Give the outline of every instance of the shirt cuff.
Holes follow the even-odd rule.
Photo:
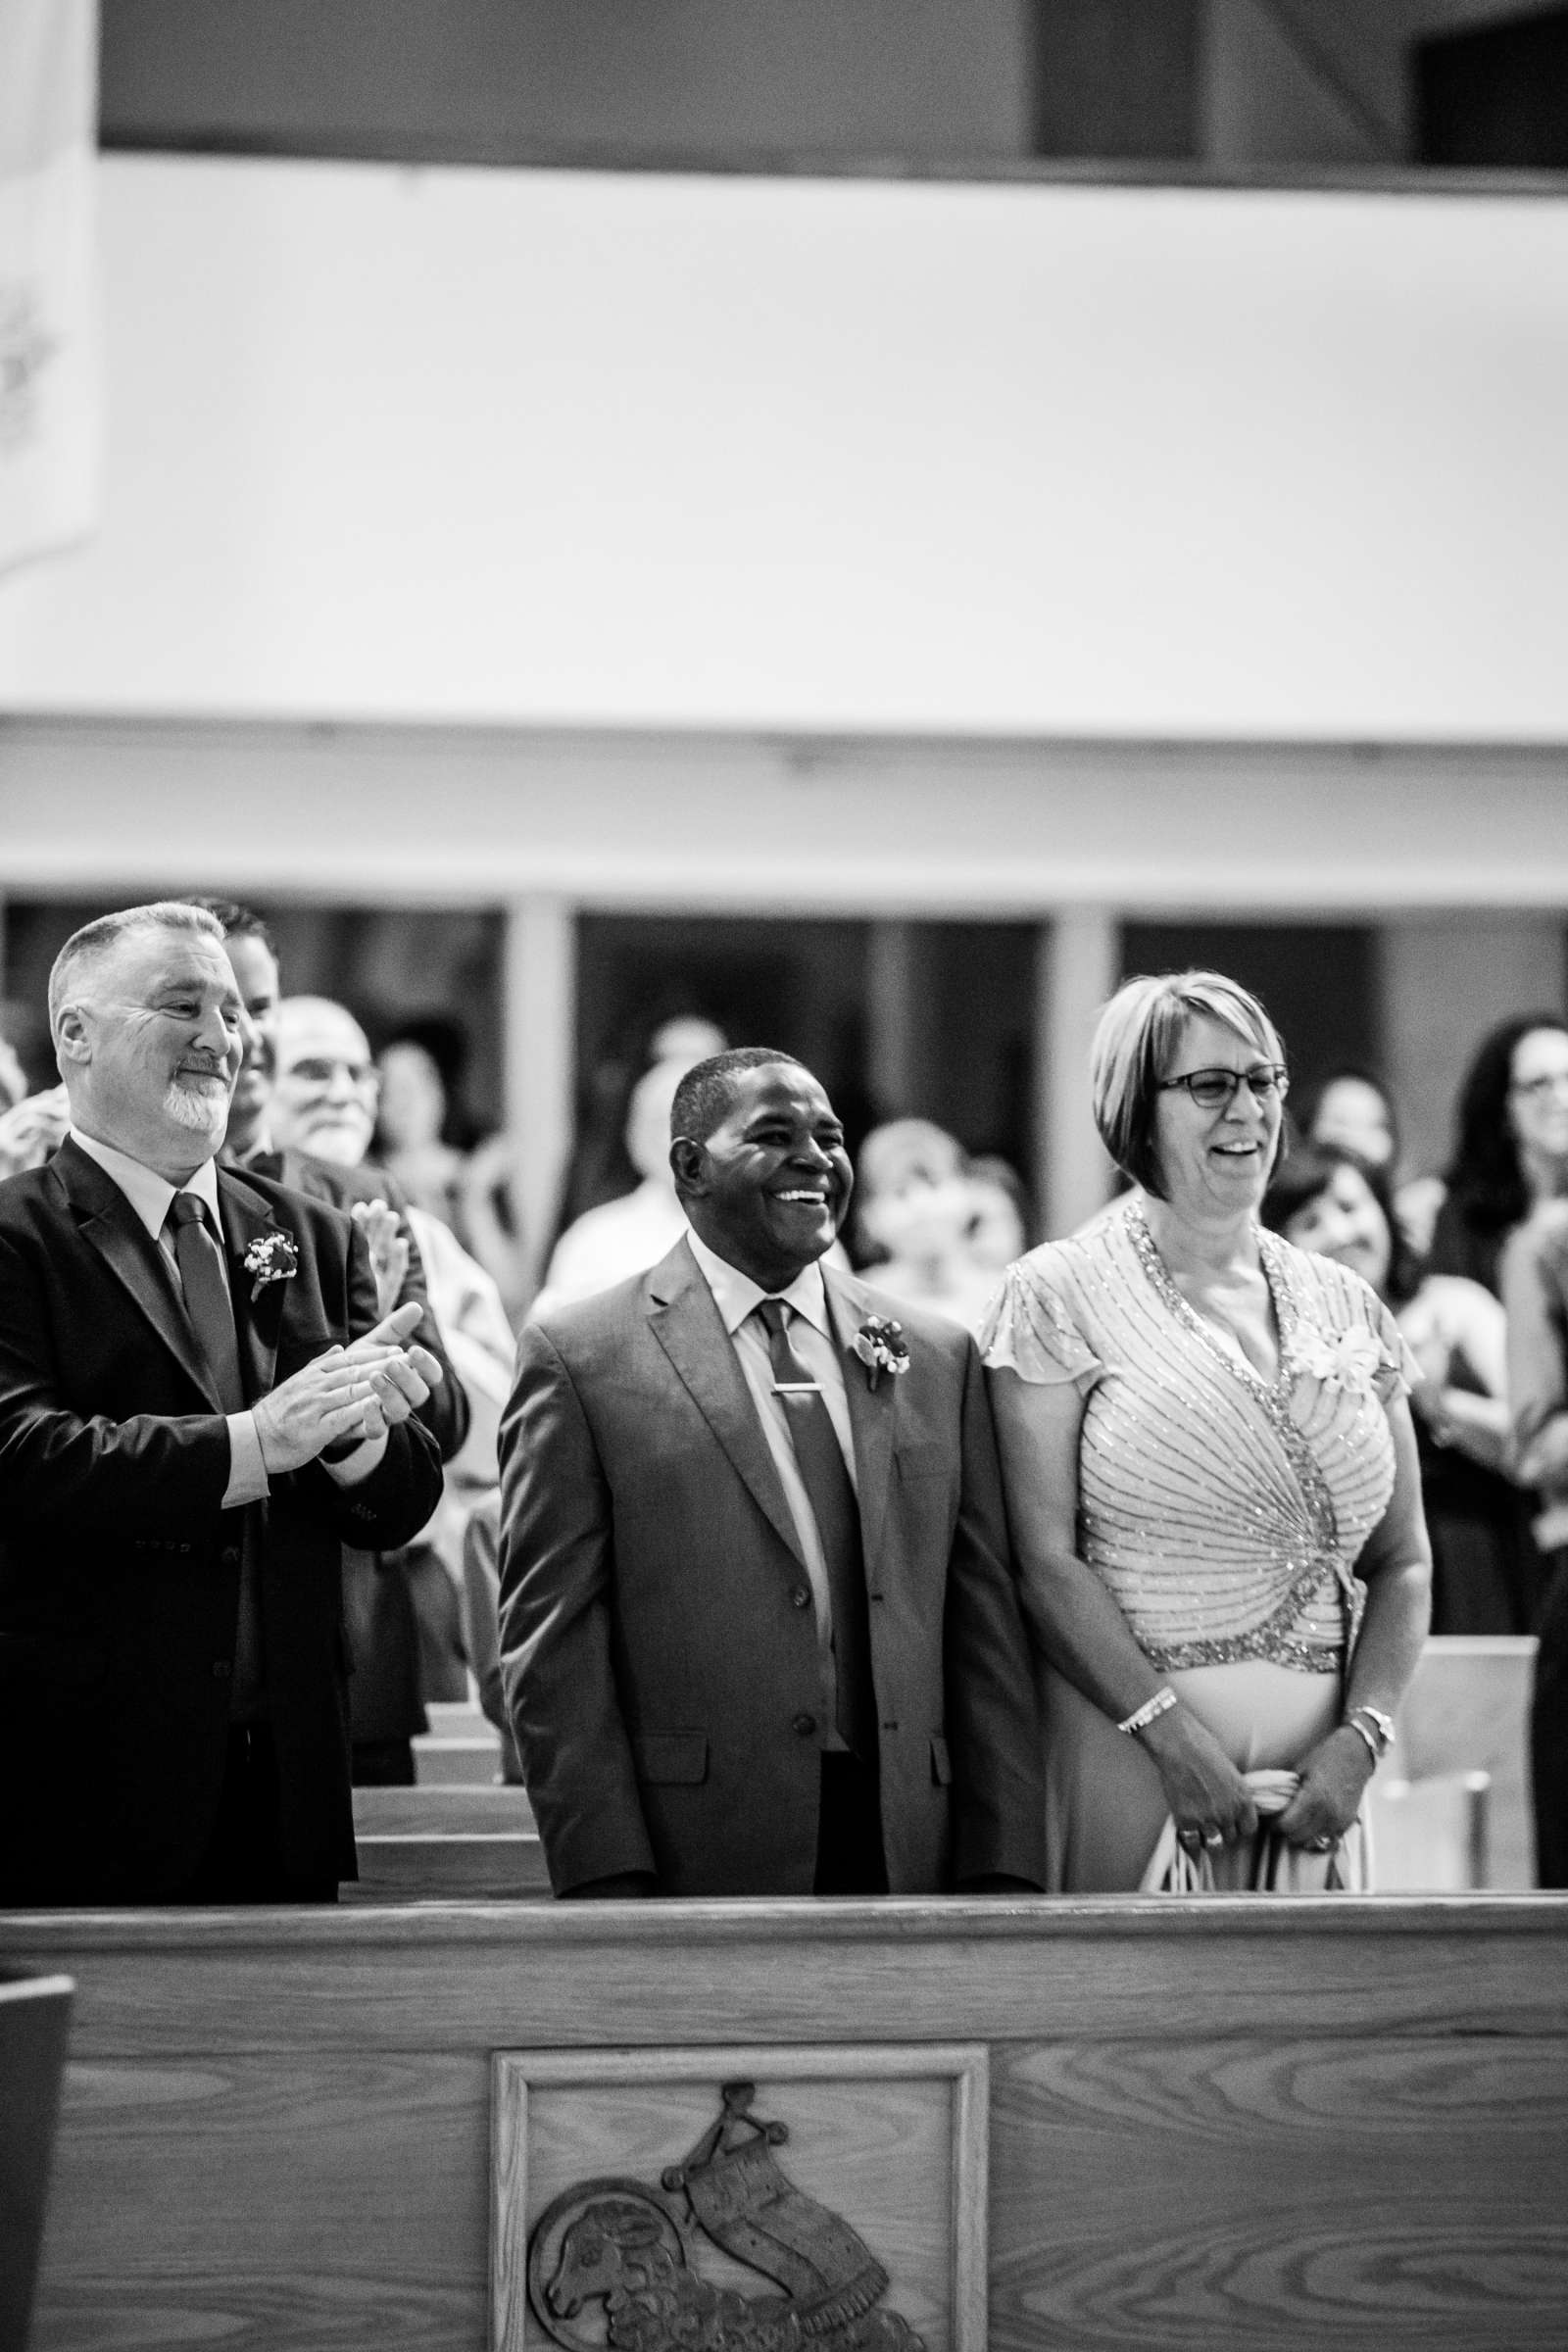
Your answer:
[[[342,1487],[354,1487],[364,1482],[379,1465],[387,1448],[388,1435],[384,1432],[379,1436],[366,1441],[351,1453],[340,1460],[328,1461],[322,1457],[319,1464],[333,1480]]]
[[[220,1508],[229,1509],[264,1499],[269,1494],[269,1481],[253,1411],[226,1415],[230,1446],[230,1476],[221,1500]]]

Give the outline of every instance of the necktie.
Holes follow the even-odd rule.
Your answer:
[[[788,1308],[781,1299],[764,1299],[755,1310],[767,1334],[775,1390],[784,1404],[797,1462],[817,1528],[827,1569],[832,1615],[837,1696],[836,1726],[850,1747],[865,1759],[876,1752],[875,1706],[869,1655],[869,1632],[858,1505],[852,1482],[820,1386],[790,1346],[787,1329]]]
[[[243,1411],[247,1408],[226,1269],[220,1245],[208,1225],[205,1203],[189,1192],[174,1195],[169,1213],[174,1228],[175,1254],[186,1312],[225,1415]],[[252,1536],[252,1514],[246,1512],[240,1546],[240,1590],[231,1691],[231,1713],[242,1720],[259,1712],[262,1684],[262,1634],[258,1567]]]
[[[247,1404],[240,1368],[231,1298],[221,1250],[208,1226],[203,1200],[189,1192],[176,1193],[169,1210],[175,1227],[175,1255],[187,1314],[224,1413],[243,1412]]]

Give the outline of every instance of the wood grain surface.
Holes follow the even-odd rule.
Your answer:
[[[527,1831],[534,1823],[525,1790],[515,1786],[479,1787],[431,1785],[409,1787],[361,1787],[353,1791],[356,1834],[373,1835],[472,1833],[478,1831]]]
[[[1548,2352],[1568,2339],[1568,1902],[1517,1899],[663,1905],[508,1905],[277,1913],[11,1915],[0,1920],[0,1957],[73,1974],[78,1992],[31,2352],[160,2352],[207,2342],[251,2352],[482,2352],[487,2338],[490,2061],[495,2051],[549,2048],[567,2069],[626,2051],[832,2041],[902,2064],[894,2045],[980,2042],[991,2052],[991,2329],[996,2352],[1073,2346],[1088,2352]]]
[[[996,2066],[993,2106],[992,2342],[996,2347],[1179,2348],[1236,2344],[1253,2352],[1388,2352],[1389,2347],[1463,2346],[1476,2352],[1537,2352],[1568,2341],[1568,2208],[1541,2190],[1568,2161],[1568,2051],[1560,2041],[1465,2039],[1194,2042],[1166,2050],[1142,2043],[1010,2050]]]
[[[76,1977],[73,2046],[80,2055],[340,2046],[449,2049],[688,2042],[697,2019],[710,2039],[819,2040],[824,2023],[853,2039],[1022,2039],[1270,2032],[1285,2015],[1302,2033],[1421,2031],[1568,2033],[1568,1904],[1555,1896],[1418,1899],[1325,1897],[923,1902],[423,1905],[385,1911],[0,1915],[0,1955]]]
[[[344,1885],[343,1901],[358,1904],[409,1900],[507,1900],[549,1893],[548,1873],[537,1833],[515,1829],[445,1833],[357,1834],[360,1879]]]

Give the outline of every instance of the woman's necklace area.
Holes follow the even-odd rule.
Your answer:
[[[1140,1255],[1167,1300],[1207,1342],[1255,1382],[1271,1390],[1285,1373],[1285,1319],[1279,1293],[1269,1266],[1265,1236],[1255,1224],[1250,1229],[1257,1254],[1254,1269],[1239,1265],[1234,1271],[1233,1284],[1245,1283],[1254,1271],[1261,1280],[1264,1309],[1261,1321],[1253,1315],[1234,1316],[1200,1289],[1196,1297],[1177,1279],[1159,1249],[1141,1203],[1137,1205],[1135,1235],[1141,1234]]]

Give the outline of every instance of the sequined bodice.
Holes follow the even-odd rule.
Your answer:
[[[1352,1636],[1362,1592],[1351,1570],[1394,1491],[1394,1446],[1383,1400],[1400,1386],[1406,1357],[1394,1322],[1359,1277],[1261,1232],[1258,1242],[1279,1323],[1280,1369],[1271,1383],[1236,1354],[1181,1295],[1160,1258],[1137,1200],[1080,1237],[1034,1251],[1010,1270],[981,1338],[987,1363],[1010,1366],[1026,1380],[1073,1380],[1086,1397],[1080,1448],[1079,1540],[1082,1556],[1107,1583],[1152,1660],[1165,1670],[1261,1657],[1311,1672],[1339,1669]]]

